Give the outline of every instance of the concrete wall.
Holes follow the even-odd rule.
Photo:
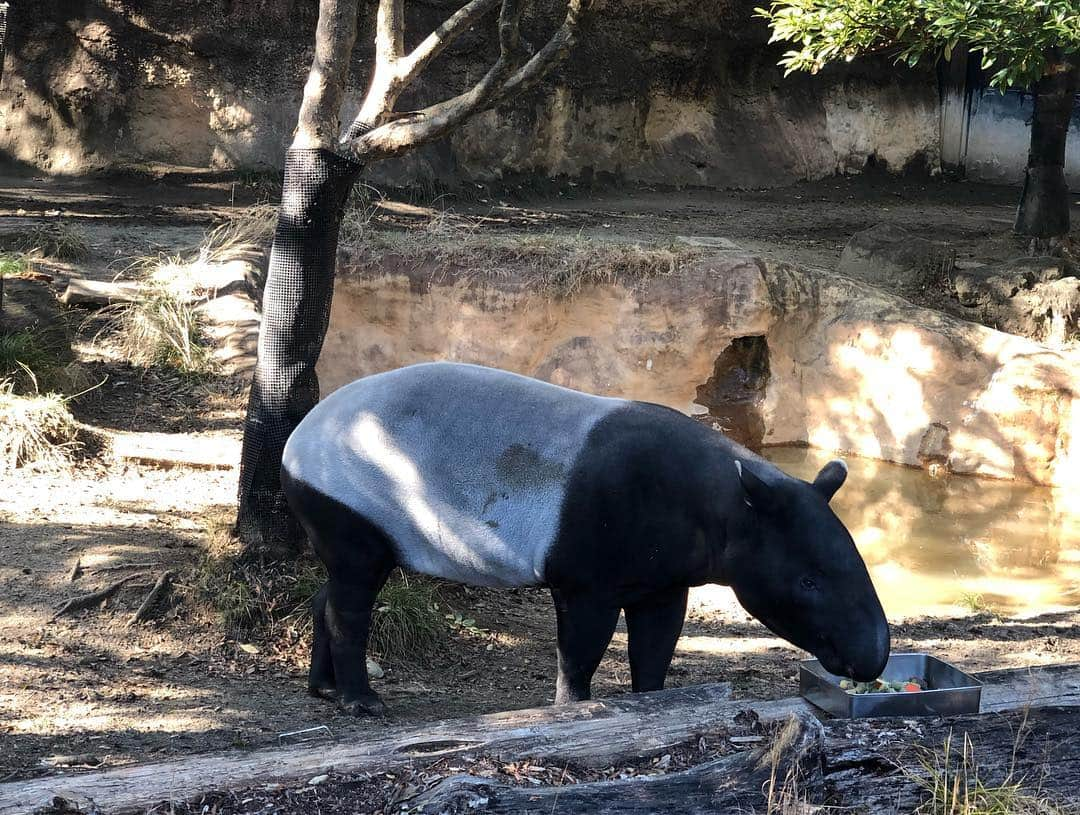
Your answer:
[[[670,185],[766,186],[862,169],[870,156],[892,168],[936,166],[939,122],[936,79],[929,74],[893,70],[888,64],[865,61],[811,77],[783,78],[775,63],[783,49],[767,46],[768,28],[753,16],[754,0],[723,0],[707,4],[685,0],[597,0],[593,19],[569,61],[544,88],[500,110],[486,113],[443,142],[372,170],[375,183],[437,185],[562,175]],[[153,162],[217,168],[277,168],[288,143],[311,53],[317,3],[307,0],[22,0],[13,5],[0,106],[0,156],[54,174]],[[464,88],[479,75],[494,54],[488,26],[469,35],[447,52],[401,103],[404,108],[424,105]],[[412,37],[430,30],[453,4],[408,3]],[[369,41],[374,4],[366,4],[353,69],[359,89],[371,58]],[[553,27],[559,4],[536,3],[550,10],[527,23],[534,43]],[[353,93],[345,112],[355,109],[359,93]]]
[[[965,52],[958,50],[943,71],[941,114],[941,162],[947,169],[959,171],[972,180],[1015,185],[1022,182],[1030,143],[1030,124],[1034,108],[1034,97],[1026,91],[1014,89],[1003,93],[987,87],[987,80],[976,59],[970,59]],[[1080,96],[1077,96],[1067,144],[1066,176],[1071,188],[1080,187]]]

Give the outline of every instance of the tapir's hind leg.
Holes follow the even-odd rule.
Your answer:
[[[311,660],[308,681],[309,692],[316,696],[331,696],[336,690],[329,638],[326,625],[325,614],[328,591],[328,584],[324,584],[313,598],[311,604],[312,608],[313,630]]]
[[[360,580],[351,577],[330,575],[325,617],[331,658],[339,703],[344,711],[352,715],[383,715],[385,706],[377,694],[370,687],[366,661],[367,646],[369,637],[372,609],[378,593],[393,565],[391,561],[384,568],[370,573]]]
[[[373,604],[395,563],[392,549],[384,534],[366,519],[344,505],[283,472],[282,481],[291,508],[302,524],[316,553],[326,566],[329,580],[313,601],[314,633],[309,685],[314,693],[336,689],[339,703],[345,711],[354,715],[380,715],[385,712],[385,706],[370,686],[366,663],[366,655]]]
[[[625,609],[629,644],[628,648],[633,692],[643,692],[662,689],[683,625],[687,606],[688,589],[681,588],[657,595],[644,602]]]
[[[620,613],[620,607],[588,594],[565,594],[553,589],[552,596],[556,607],[558,651],[558,667],[555,705],[590,699],[591,680],[613,635]]]

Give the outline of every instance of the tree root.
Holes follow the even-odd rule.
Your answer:
[[[104,588],[92,593],[71,598],[65,601],[49,621],[52,622],[63,616],[94,606],[111,597],[128,582],[138,577],[142,577],[145,573],[138,573],[124,577]]]
[[[132,626],[147,619],[151,610],[167,591],[174,577],[174,572],[167,570],[160,575],[155,583],[136,612],[128,619],[127,626]]]

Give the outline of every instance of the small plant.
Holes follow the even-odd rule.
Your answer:
[[[29,263],[23,256],[7,253],[0,253],[0,278],[7,276],[12,277],[24,274],[30,269]]]
[[[959,602],[973,614],[993,614],[993,609],[980,592],[973,590],[966,590],[961,593]]]
[[[18,248],[25,252],[31,252],[67,261],[78,261],[88,257],[90,250],[90,245],[82,229],[65,221],[56,221],[36,227],[18,242]]]
[[[409,663],[424,659],[441,640],[446,629],[439,611],[435,585],[425,580],[411,579],[403,572],[397,571],[385,584],[376,601],[372,617],[369,650],[390,661]]]
[[[986,771],[977,760],[974,746],[969,736],[965,735],[961,746],[957,750],[951,733],[946,739],[942,750],[936,751],[920,748],[916,751],[916,768],[901,767],[902,772],[926,794],[926,799],[915,811],[916,815],[1066,815],[1067,810],[1054,800],[1036,790],[1026,789],[1024,777],[1015,775],[1015,755],[1025,731],[1023,723],[1018,732],[1013,764],[999,782],[988,781]]]
[[[489,633],[486,629],[480,628],[476,623],[475,619],[471,618],[465,618],[460,612],[452,611],[444,615],[451,629],[457,632],[481,637]]]

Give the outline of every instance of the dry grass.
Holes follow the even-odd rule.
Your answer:
[[[205,341],[202,318],[192,303],[163,286],[149,285],[146,297],[136,303],[110,307],[107,313],[111,315],[95,336],[95,343],[107,336],[112,347],[125,359],[140,366],[161,365],[170,367],[187,376],[200,377],[213,373],[215,367],[212,350]]]
[[[588,285],[617,283],[632,285],[654,278],[677,273],[682,264],[702,254],[700,249],[679,246],[650,245],[602,240],[582,235],[529,235],[492,231],[479,221],[444,212],[434,212],[424,224],[406,229],[376,228],[371,222],[375,207],[369,206],[348,211],[343,220],[339,244],[344,249],[360,255],[376,256],[391,254],[419,261],[433,262],[461,280],[500,278],[522,273],[528,286],[542,295],[552,298],[571,298]]]
[[[926,794],[926,799],[915,811],[916,815],[1064,815],[1076,812],[1041,792],[1038,788],[1029,786],[1025,777],[1016,773],[1015,758],[1025,735],[1026,723],[1021,723],[1013,750],[1013,763],[1000,781],[989,781],[987,769],[979,765],[974,745],[966,734],[959,748],[953,741],[951,733],[940,750],[916,749],[915,754],[915,767],[901,767],[902,772]]]
[[[90,245],[83,230],[74,224],[61,220],[57,220],[34,228],[17,242],[17,248],[21,251],[67,261],[78,261],[88,257],[90,250]]]
[[[76,456],[86,445],[86,438],[82,428],[69,411],[66,398],[58,394],[36,395],[21,395],[14,393],[11,381],[0,382],[0,470],[8,471],[23,467],[46,470],[62,469],[71,465]]]
[[[252,251],[256,251],[266,248],[274,233],[278,209],[276,205],[268,204],[262,204],[248,208],[207,232],[197,251],[199,263],[219,263],[234,259]]]

